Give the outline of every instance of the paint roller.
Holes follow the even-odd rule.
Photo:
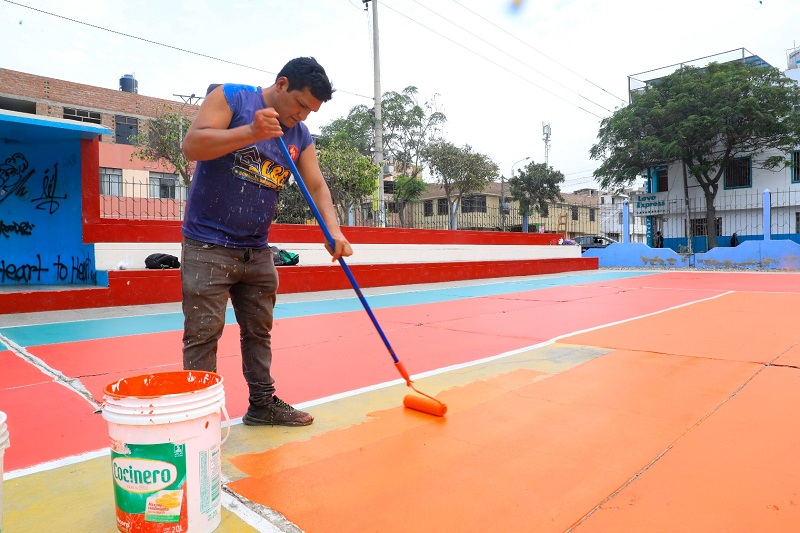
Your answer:
[[[408,373],[396,354],[361,290],[344,258],[339,257],[338,261],[351,284],[359,299],[392,358],[399,373],[405,380],[407,385],[421,396],[409,395],[404,396],[403,404],[406,408],[441,417],[445,415],[447,408],[445,404],[431,396],[420,391],[415,387]],[[335,250],[335,243],[333,238],[290,155],[282,138],[278,137],[277,141],[286,161],[295,177],[298,185],[325,236],[327,242],[331,250]]]

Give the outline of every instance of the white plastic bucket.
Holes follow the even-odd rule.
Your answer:
[[[2,527],[3,519],[3,490],[2,486],[3,484],[3,464],[4,450],[10,446],[9,434],[7,428],[6,419],[7,421],[7,415],[3,412],[0,411],[0,533],[2,532],[3,526]]]
[[[124,533],[210,533],[216,529],[221,519],[220,477],[221,471],[221,412],[228,418],[224,400],[223,377],[215,373],[195,371],[175,371],[124,378],[105,387],[103,418],[108,421],[115,497],[117,531]]]

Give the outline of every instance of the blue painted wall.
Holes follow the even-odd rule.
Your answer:
[[[680,268],[693,267],[707,269],[748,269],[771,270],[800,270],[800,245],[792,240],[762,240],[750,239],[740,243],[738,247],[720,246],[704,253],[680,254],[668,248],[655,249],[641,243],[615,243],[603,249],[590,249],[582,254],[586,257],[598,257],[600,267],[663,268]]]
[[[83,127],[47,119],[2,113],[0,117],[0,285],[35,284],[74,285],[97,285],[94,245],[82,243],[81,156],[80,141],[93,127]]]

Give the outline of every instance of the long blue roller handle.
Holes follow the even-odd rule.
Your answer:
[[[331,233],[323,219],[300,174],[290,155],[286,146],[282,138],[278,137],[277,140],[281,150],[307,202],[319,224],[331,249],[335,251],[335,243]],[[351,271],[343,257],[339,257],[338,260],[341,266],[373,324],[379,334],[396,365],[397,365],[406,381],[410,382],[408,376],[405,372],[388,339],[384,333],[373,312],[362,292]]]

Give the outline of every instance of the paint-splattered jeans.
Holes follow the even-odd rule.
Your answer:
[[[249,388],[250,405],[260,406],[270,399],[275,390],[274,381],[270,373],[272,358],[270,333],[273,325],[273,313],[278,285],[278,277],[271,250],[235,249],[183,239],[181,268],[184,322],[183,347],[183,362],[185,370],[217,371],[217,347],[224,328],[226,308],[229,295],[239,325],[243,374]]]

